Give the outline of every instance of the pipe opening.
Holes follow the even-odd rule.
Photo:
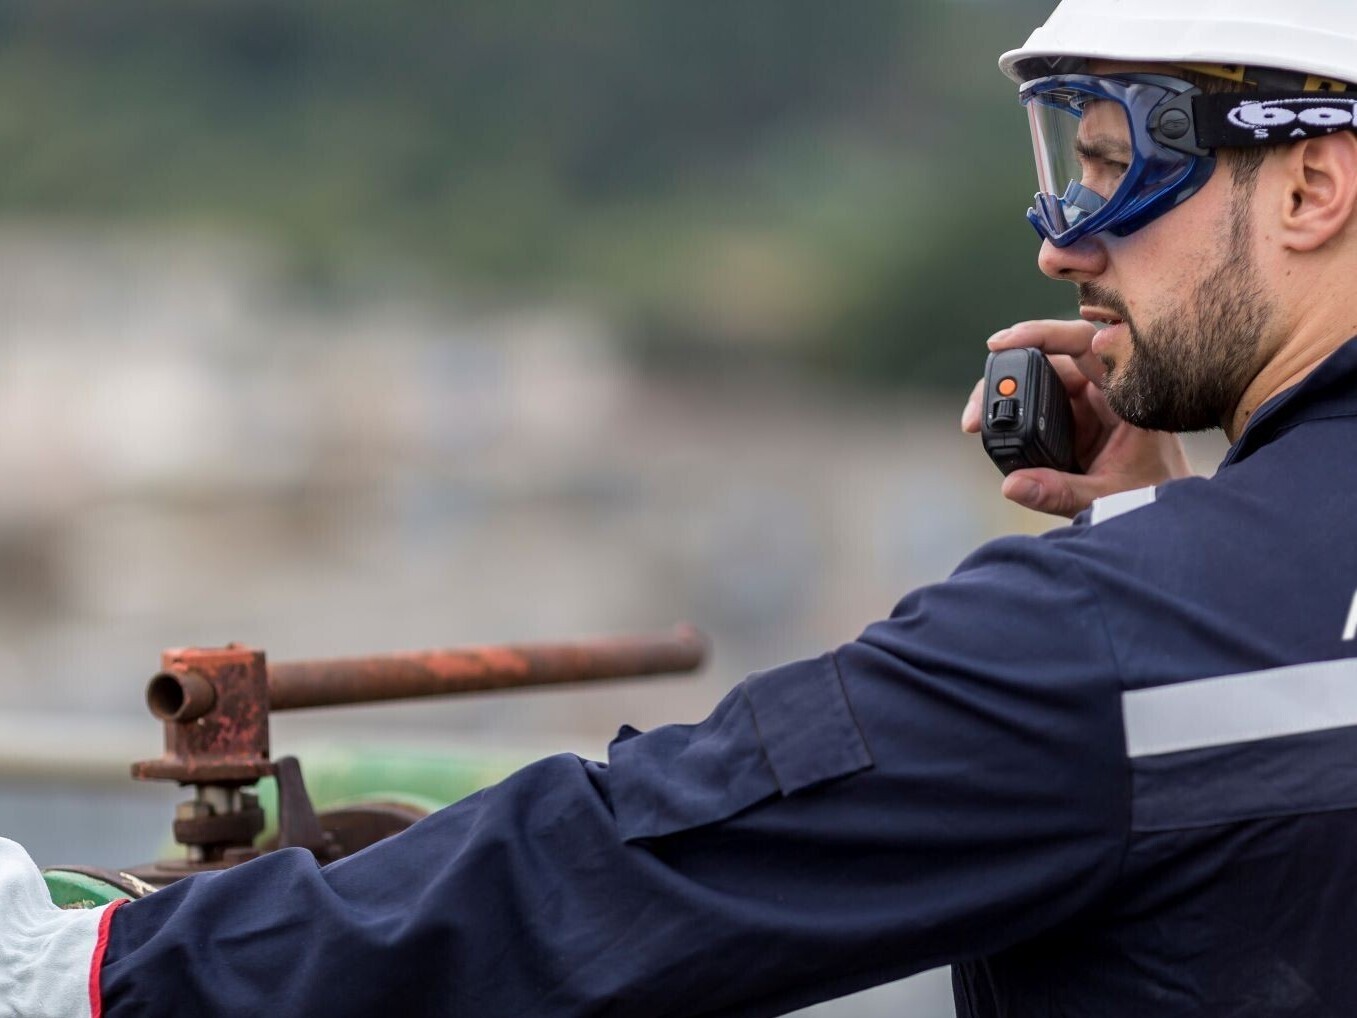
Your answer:
[[[163,671],[152,677],[146,689],[146,702],[152,714],[163,721],[184,722],[196,719],[206,713],[215,703],[215,692],[210,682],[193,672]]]

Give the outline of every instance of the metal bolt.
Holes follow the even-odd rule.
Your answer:
[[[175,808],[175,820],[192,820],[211,815],[213,811],[208,803],[197,800],[192,800],[179,803]]]
[[[1188,133],[1191,125],[1190,119],[1184,111],[1176,109],[1171,109],[1164,112],[1159,119],[1157,127],[1163,136],[1170,139],[1180,139]]]
[[[238,812],[241,808],[240,788],[212,785],[197,785],[196,789],[198,797],[196,801],[208,807],[209,812],[221,814]]]

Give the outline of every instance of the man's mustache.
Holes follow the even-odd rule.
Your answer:
[[[1088,305],[1099,307],[1115,312],[1118,318],[1125,322],[1130,323],[1129,311],[1124,300],[1115,291],[1094,282],[1082,282],[1077,284],[1078,298],[1081,306]]]

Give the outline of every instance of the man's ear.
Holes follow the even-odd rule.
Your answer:
[[[1304,140],[1292,145],[1278,168],[1284,189],[1280,221],[1280,239],[1287,248],[1296,251],[1314,251],[1345,231],[1357,208],[1357,132],[1341,131],[1324,137]]]

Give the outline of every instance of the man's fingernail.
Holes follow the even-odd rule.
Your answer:
[[[992,346],[1003,338],[1007,336],[1011,329],[1003,329],[993,334],[987,341],[987,345]]]
[[[1016,501],[1028,504],[1038,502],[1042,495],[1042,489],[1039,483],[1028,479],[1021,479],[1014,484],[1011,497]]]

